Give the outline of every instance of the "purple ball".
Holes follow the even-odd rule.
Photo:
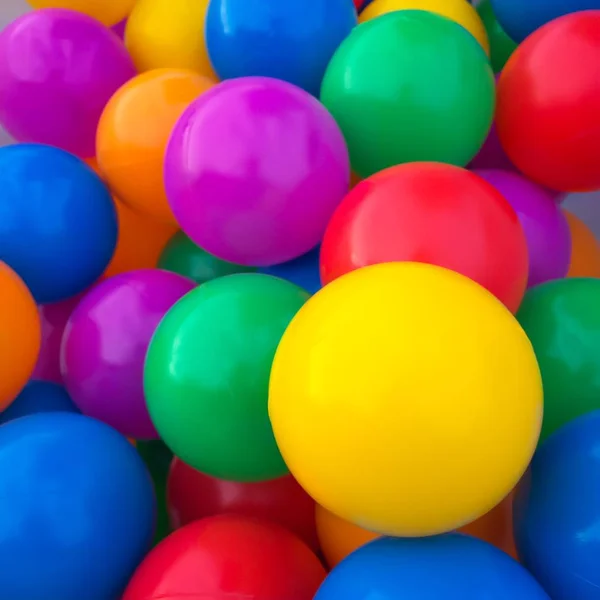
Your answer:
[[[526,236],[529,258],[529,276],[528,287],[532,287],[546,281],[565,277],[569,269],[571,254],[571,238],[568,224],[564,215],[548,190],[530,181],[518,173],[496,169],[472,171],[497,189],[509,202],[517,214]]]
[[[146,353],[152,336],[162,318],[177,301],[195,287],[194,282],[174,273],[160,270],[145,269],[116,275],[98,284],[81,301],[68,320],[61,345],[61,370],[65,386],[74,402],[83,413],[110,425],[126,436],[138,439],[153,439],[159,437],[147,412],[143,389],[143,370]]]
[[[319,243],[332,213],[348,191],[350,174],[348,151],[342,134],[334,119],[321,103],[305,91],[284,81],[263,77],[246,77],[223,82],[202,95],[188,108],[175,127],[167,148],[165,164],[165,183],[170,206],[183,231],[200,247],[221,259],[241,265],[263,267],[288,261],[307,253]]]
[[[119,87],[135,75],[135,69],[123,43],[115,33],[95,19],[74,11],[63,9],[41,9],[21,16],[0,33],[0,124],[19,142],[34,142],[56,146],[84,158],[95,156],[95,137],[98,121],[108,100]]]

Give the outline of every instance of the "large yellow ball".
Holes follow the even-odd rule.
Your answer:
[[[269,412],[277,443],[292,474],[318,503],[335,514],[369,530],[396,536],[424,536],[456,529],[488,512],[506,496],[522,476],[536,447],[542,419],[542,381],[532,346],[514,316],[491,294],[468,278],[440,267],[416,263],[386,263],[354,271],[327,285],[307,302],[288,327],[277,350],[270,378]]]
[[[26,0],[32,7],[37,9],[44,8],[58,8],[69,9],[86,14],[95,18],[108,26],[112,26],[118,23],[127,17],[134,6],[135,0]]]
[[[139,72],[160,68],[180,68],[193,70],[216,81],[217,79],[209,59],[205,39],[205,21],[209,0],[138,0],[127,22],[125,37],[125,43]]]
[[[465,0],[374,0],[361,14],[359,19],[361,23],[390,12],[401,10],[422,10],[432,12],[451,19],[463,27],[475,37],[488,55],[490,50],[489,42],[485,27],[475,8]]]

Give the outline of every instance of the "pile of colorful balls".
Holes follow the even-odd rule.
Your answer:
[[[0,125],[15,142],[0,149],[0,599],[19,600],[600,600],[600,246],[587,225],[561,206],[566,194],[600,189],[600,0],[371,0],[29,0],[32,8],[0,31]]]

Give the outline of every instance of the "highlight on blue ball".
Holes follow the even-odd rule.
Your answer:
[[[294,260],[276,265],[259,269],[259,273],[275,276],[288,281],[302,288],[310,294],[314,294],[322,288],[321,283],[319,265],[319,258],[320,246],[310,252]]]
[[[551,600],[531,575],[518,563],[502,551],[481,540],[457,532],[429,538],[380,538],[358,549],[335,567],[326,579],[317,593],[314,600],[480,600]]]
[[[4,411],[0,412],[0,425],[18,418],[39,413],[52,412],[67,412],[80,413],[79,409],[74,404],[64,387],[56,383],[38,380],[31,380],[13,402]]]
[[[514,523],[515,539],[520,559],[544,587],[553,600],[598,600],[600,596],[600,409],[577,418],[558,430],[543,443],[536,453],[528,471],[516,491],[514,503]]]
[[[118,229],[116,211],[111,195],[102,181],[84,161],[58,148],[36,144],[17,144],[0,148],[0,259],[10,266],[26,283],[38,303],[52,303],[74,296],[88,287],[101,276],[112,257],[116,245]]]
[[[304,0],[211,0],[206,17],[206,40],[209,57],[216,72],[221,80],[246,76],[266,76],[284,80],[304,89],[315,96],[319,95],[320,87],[326,68],[335,51],[357,23],[357,15],[353,0],[313,0],[308,3]]]
[[[155,524],[156,504],[152,482],[142,459],[129,441],[107,425],[82,415],[63,412],[36,414],[15,420],[0,426],[0,595],[8,600],[106,600],[120,598],[133,572],[150,548]]]

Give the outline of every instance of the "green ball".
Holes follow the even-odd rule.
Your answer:
[[[541,371],[544,390],[544,417],[540,443],[560,427],[579,416],[600,408],[600,279],[574,278],[552,281],[535,287],[528,291],[516,316],[532,343]]]
[[[495,73],[500,73],[506,63],[518,45],[505,32],[497,20],[493,9],[491,0],[483,0],[476,8],[485,27],[489,40],[490,44],[491,64]]]
[[[148,410],[160,437],[178,457],[195,469],[217,478],[243,482],[262,481],[285,475],[288,471],[276,444],[268,415],[268,386],[271,367],[278,344],[290,321],[309,297],[304,290],[282,279],[260,274],[237,274],[209,281],[186,295],[164,317],[151,341],[145,364],[144,385]]]
[[[183,232],[177,232],[169,241],[163,250],[158,262],[158,268],[176,273],[186,277],[200,284],[220,277],[237,273],[255,272],[256,268],[239,265],[222,260],[210,254],[195,244]]]
[[[488,58],[476,39],[461,26],[446,18],[426,11],[403,10],[386,14],[357,26],[340,46],[329,64],[321,87],[321,100],[335,118],[343,133],[349,148],[352,167],[360,176],[367,177],[387,167],[414,161],[432,161],[464,166],[475,156],[485,140],[492,123],[495,105],[495,80]]]

